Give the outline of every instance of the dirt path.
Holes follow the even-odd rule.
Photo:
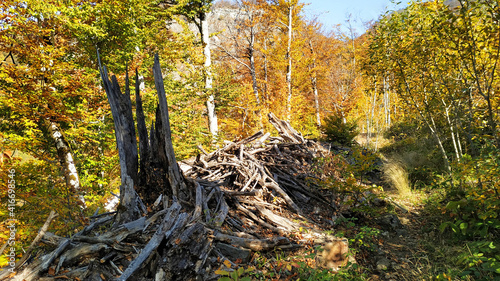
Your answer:
[[[429,271],[432,266],[429,257],[429,252],[424,247],[424,236],[429,237],[424,234],[425,217],[422,214],[422,206],[415,207],[409,206],[403,202],[394,201],[408,210],[406,213],[400,209],[396,209],[396,215],[388,215],[376,220],[377,224],[381,226],[382,230],[378,240],[378,245],[374,250],[369,263],[372,267],[375,274],[371,276],[373,280],[423,280],[429,276]]]

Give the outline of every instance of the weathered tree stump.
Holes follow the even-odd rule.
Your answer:
[[[150,135],[148,136],[139,88],[139,76],[136,70],[135,88],[137,125],[139,141],[139,152],[138,152],[130,92],[128,72],[126,76],[125,94],[122,94],[115,75],[109,80],[106,67],[101,67],[100,71],[104,86],[111,108],[115,125],[115,134],[119,153],[122,183],[120,189],[120,204],[118,208],[116,223],[121,224],[137,219],[144,213],[143,202],[147,205],[152,204],[160,194],[178,197],[180,191],[187,192],[185,180],[180,172],[172,145],[168,109],[161,70],[158,57],[156,54],[153,69],[159,104],[158,104],[155,124],[151,126]]]

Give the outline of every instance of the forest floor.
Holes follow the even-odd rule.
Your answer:
[[[382,232],[379,236],[378,243],[370,254],[370,260],[367,267],[372,273],[371,280],[423,280],[431,277],[436,270],[435,255],[434,246],[436,232],[430,231],[431,225],[429,216],[422,201],[415,203],[408,200],[398,199],[399,196],[391,191],[385,194],[389,197],[395,196],[393,201],[408,210],[408,213],[396,208],[395,213],[401,223],[401,228]]]
[[[251,263],[242,267],[258,270],[250,275],[252,280],[406,280],[435,280],[437,276],[455,268],[448,263],[458,256],[459,248],[443,238],[438,229],[439,223],[439,217],[427,202],[433,194],[424,192],[403,197],[394,190],[390,189],[377,194],[391,204],[373,212],[376,213],[384,209],[382,215],[356,213],[344,223],[329,229],[324,227],[324,231],[336,236],[343,236],[349,240],[350,252],[354,259],[350,258],[349,265],[338,272],[318,268],[314,259],[318,249],[314,250],[312,245],[293,253],[274,252],[263,256],[255,255]],[[387,208],[392,210],[386,213]]]

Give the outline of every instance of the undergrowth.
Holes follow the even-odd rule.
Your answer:
[[[478,146],[474,156],[464,154],[459,160],[455,159],[451,164],[453,173],[445,173],[442,168],[442,161],[437,152],[435,144],[431,140],[421,136],[417,136],[406,129],[400,131],[406,134],[399,133],[397,126],[392,132],[393,144],[381,150],[387,156],[398,161],[401,166],[406,167],[409,181],[413,191],[423,191],[428,195],[428,199],[420,203],[426,206],[421,215],[425,219],[427,226],[421,230],[424,237],[421,242],[427,253],[432,266],[425,279],[450,280],[500,280],[500,184],[498,180],[500,176],[500,152],[493,142],[488,140],[483,140]]]
[[[265,280],[294,280],[301,281],[352,280],[369,280],[367,275],[360,266],[354,263],[349,263],[338,271],[321,268],[316,265],[316,260],[317,252],[321,250],[310,247],[301,254],[287,255],[280,251],[274,252],[274,256],[266,256],[256,253],[254,258],[250,265],[243,265],[233,269],[229,261],[223,262],[220,268],[215,272],[221,275],[218,281],[228,281]]]

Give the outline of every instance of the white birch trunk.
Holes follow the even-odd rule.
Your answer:
[[[455,152],[455,156],[456,156],[458,162],[460,162],[460,153],[458,149],[455,136],[454,127],[452,123],[451,122],[449,114],[449,106],[446,106],[446,104],[443,99],[442,101],[445,108],[445,113],[446,119],[450,129],[450,132],[452,141]]]
[[[456,136],[459,152],[460,158],[463,157],[463,152],[461,142],[460,140],[459,129],[457,129]]]
[[[383,84],[384,102],[384,109],[385,121],[385,125],[386,129],[390,128],[391,124],[391,114],[390,97],[390,93],[388,87],[388,82],[387,84],[386,79],[384,76],[383,80]]]
[[[425,114],[416,100],[410,87],[403,71],[401,65],[399,65],[400,70],[403,75],[404,82],[409,101],[409,103],[413,105],[423,120],[430,130],[432,135],[434,136],[437,142],[442,155],[445,162],[445,167],[451,177],[453,178],[452,171],[449,159],[443,145],[440,137],[437,132],[437,127],[431,112],[427,110],[428,118]],[[428,105],[425,100],[423,104]],[[450,184],[453,186],[453,179]],[[426,95],[425,91],[423,95]]]
[[[320,126],[321,126],[320,108],[319,105],[319,98],[317,86],[317,79],[315,76],[313,79],[313,92],[315,101],[316,117],[317,125]]]
[[[319,100],[317,84],[316,65],[316,59],[314,56],[315,54],[313,46],[311,40],[308,41],[311,54],[311,56],[313,56],[312,70],[311,77],[311,81],[312,85],[315,104],[316,116],[316,121],[318,126],[321,126],[320,109],[319,104]]]
[[[208,97],[207,104],[208,117],[209,127],[210,132],[212,135],[214,141],[218,134],[218,124],[217,117],[215,109],[215,102],[214,97],[212,92],[211,94],[212,86],[211,59],[210,43],[208,19],[208,13],[203,13],[200,18],[201,24],[201,35],[202,43],[204,47],[204,53],[205,61],[204,65],[205,77],[205,88],[206,92],[210,93]]]
[[[70,149],[59,128],[55,122],[50,122],[49,127],[49,131],[52,138],[56,147],[58,157],[63,169],[63,173],[66,180],[66,184],[71,193],[75,195],[78,199],[78,204],[83,208],[85,208],[85,200],[82,194],[81,194],[79,177],[75,163]]]
[[[443,157],[445,161],[445,167],[449,174],[452,175],[452,172],[450,162],[443,145],[441,139],[437,133],[437,131],[434,119],[432,116],[430,116],[431,124],[428,123],[427,120],[425,120],[432,134],[435,138],[438,143],[438,147],[439,147]]]
[[[291,112],[292,90],[292,60],[291,53],[292,31],[292,19],[293,5],[290,5],[289,9],[288,22],[288,39],[287,54],[288,62],[286,78],[287,85],[288,89],[287,106],[287,121],[290,121],[291,117]]]
[[[371,128],[369,135],[370,133],[370,138],[373,136],[375,137],[375,141],[377,139],[375,134],[378,132],[372,130],[377,128],[374,126],[375,122],[375,116],[374,116],[377,99],[376,84],[375,82],[375,90],[374,90],[371,104],[370,115],[371,113],[370,120]],[[373,133],[374,133],[373,135],[372,134]]]

